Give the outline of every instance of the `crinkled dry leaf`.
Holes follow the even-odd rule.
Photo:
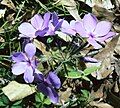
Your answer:
[[[113,21],[115,19],[115,15],[114,12],[107,9],[101,7],[97,5],[94,5],[92,8],[92,13],[98,17],[101,17],[105,20]]]
[[[1,4],[6,6],[14,10],[16,9],[16,8],[13,2],[11,1],[13,0],[2,0],[1,3]]]
[[[41,42],[36,39],[35,38],[33,42],[37,48],[41,51],[42,51],[43,54],[47,55],[48,53],[46,50],[46,46]]]
[[[8,85],[2,88],[3,93],[8,97],[10,101],[14,101],[22,99],[25,97],[27,97],[29,95],[33,94],[35,91],[35,87],[32,86],[32,88],[30,85],[26,84],[21,84],[15,81],[11,81]]]
[[[90,105],[98,108],[115,108],[107,103],[100,102],[94,101],[93,101],[89,103]]]
[[[91,95],[93,98],[94,99],[102,98],[104,94],[103,92],[105,92],[103,90],[105,85],[103,84],[102,84],[99,89],[95,92],[94,90],[91,91]]]
[[[119,36],[115,36],[106,46],[103,50],[93,57],[96,59],[101,62],[101,69],[97,72],[92,73],[92,76],[98,78],[96,79],[101,79],[105,78],[111,73],[112,73],[113,70],[111,64],[113,57],[113,53],[118,41]]]
[[[106,78],[109,74],[111,74],[113,70],[112,71],[110,58],[106,58],[102,63],[101,66],[100,70],[99,70],[96,72],[91,73],[91,75],[99,80],[100,79]]]
[[[116,80],[114,88],[114,92],[118,93],[119,91],[119,89],[117,81]]]
[[[73,0],[53,0],[55,1],[54,5],[58,3],[61,5],[63,5],[73,17],[77,20],[81,20],[80,15],[79,17],[78,11],[76,6],[76,2]]]
[[[67,88],[66,91],[62,92],[62,91],[59,92],[60,98],[60,102],[63,103],[67,101],[71,94],[71,90],[73,90],[71,88]]]
[[[92,6],[97,5],[106,9],[110,9],[114,8],[114,4],[113,6],[111,0],[78,0],[84,2],[91,7],[94,7]]]

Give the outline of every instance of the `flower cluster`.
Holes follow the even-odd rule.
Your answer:
[[[109,38],[113,37],[116,33],[112,32],[111,29],[111,23],[107,21],[101,21],[99,22],[95,16],[89,13],[85,15],[81,21],[72,20],[69,24],[65,19],[59,19],[56,13],[55,12],[53,13],[47,12],[49,13],[45,13],[43,17],[41,15],[37,14],[32,17],[30,21],[30,23],[26,22],[22,23],[18,28],[19,32],[22,34],[18,35],[23,38],[26,37],[32,39],[37,37],[54,36],[56,35],[56,31],[58,31],[58,30],[66,34],[74,37],[77,36],[78,33],[80,37],[87,40],[88,44],[93,46],[96,49],[101,48],[101,46],[99,43],[105,44],[103,43]],[[25,47],[23,52],[19,52],[15,53],[12,55],[12,59],[14,63],[12,67],[12,73],[15,75],[19,75],[24,73],[24,79],[26,83],[30,83],[35,82],[39,91],[41,91],[44,95],[48,96],[51,100],[51,102],[56,103],[58,102],[58,98],[59,96],[55,90],[55,89],[59,89],[61,85],[60,79],[58,77],[55,71],[51,71],[46,75],[45,75],[37,69],[37,66],[39,62],[35,57],[36,49],[35,45],[32,43],[27,43]],[[93,58],[85,57],[83,61],[97,62],[97,60]]]

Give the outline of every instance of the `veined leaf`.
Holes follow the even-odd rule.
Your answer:
[[[81,78],[81,73],[80,72],[73,69],[72,69],[68,72],[69,73],[65,75],[65,77],[74,79],[79,78]]]
[[[89,67],[84,70],[84,75],[86,76],[92,73],[93,72],[97,71],[100,67],[94,66],[93,67]]]

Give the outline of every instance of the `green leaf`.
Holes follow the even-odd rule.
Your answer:
[[[18,105],[14,105],[9,108],[24,108],[22,106]]]
[[[51,104],[51,102],[49,98],[47,98],[44,100],[44,104],[49,105]]]
[[[65,77],[74,79],[79,78],[81,78],[81,73],[80,72],[73,69],[69,69],[71,70],[68,72],[69,73],[65,75]]]
[[[12,105],[18,105],[22,103],[22,100],[20,100],[16,102]]]
[[[41,93],[37,93],[35,96],[36,103],[37,102],[43,102],[44,100],[44,95]]]
[[[51,43],[53,40],[53,38],[51,37],[47,39],[47,43]]]
[[[89,67],[84,70],[84,75],[86,76],[98,70],[100,67],[94,66],[93,67]]]
[[[88,77],[84,76],[81,77],[81,78],[87,81],[91,81],[90,80]]]
[[[0,104],[1,108],[3,106],[7,106],[1,101],[0,100]]]
[[[86,90],[81,90],[82,93],[84,97],[88,98],[89,96],[89,92]]]
[[[8,96],[2,95],[3,102],[6,104],[9,104],[10,101],[9,100],[7,97]]]

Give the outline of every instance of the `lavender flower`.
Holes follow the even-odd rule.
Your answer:
[[[109,38],[113,37],[115,34],[116,33],[109,31],[111,30],[111,26],[112,26],[110,22],[106,21],[102,21],[98,22],[97,18],[93,15],[89,13],[90,14],[85,15],[82,21],[80,21],[76,22],[75,27],[75,28],[77,32],[78,33],[83,37],[87,38],[88,43],[92,45],[95,49],[101,48],[101,45],[97,43],[97,41],[101,43],[105,43],[103,42]]]
[[[60,79],[58,77],[54,72],[48,72],[50,73],[46,76],[48,77],[44,77],[42,73],[36,74],[38,73],[35,73],[34,77],[35,75],[35,80],[37,83],[37,87],[39,91],[40,91],[45,95],[49,97],[52,103],[58,103],[59,97],[57,93],[54,88],[55,88],[59,89],[61,85]]]
[[[66,20],[64,20],[61,27],[61,31],[66,34],[75,36],[76,34],[75,23],[77,22],[74,20],[70,21],[70,25]]]
[[[25,47],[25,53],[21,52],[14,53],[12,56],[12,60],[16,63],[14,65],[13,63],[12,69],[12,73],[15,75],[19,75],[24,73],[24,79],[26,83],[32,83],[34,79],[33,73],[36,72],[38,73],[38,70],[36,68],[37,64],[37,60],[34,58],[35,52],[36,54],[36,49],[35,45],[31,44],[33,43],[28,43]]]
[[[56,13],[54,11],[52,14],[52,20],[50,20],[49,25],[48,24],[49,29],[47,33],[46,32],[46,36],[51,35],[55,35],[55,32],[60,29],[63,22],[63,19],[59,19]]]
[[[39,35],[40,36],[44,36],[48,30],[49,29],[48,26],[50,18],[50,13],[45,13],[44,17],[42,19],[41,15],[37,14],[32,17],[31,19],[31,23],[25,22],[21,24],[18,28],[18,29],[21,34],[18,36],[22,37],[26,37],[35,38]]]

